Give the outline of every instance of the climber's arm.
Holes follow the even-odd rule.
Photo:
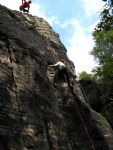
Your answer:
[[[59,64],[59,62],[58,62],[55,64],[49,66],[53,67],[57,67]]]

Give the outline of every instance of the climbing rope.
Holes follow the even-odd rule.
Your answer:
[[[75,107],[76,107],[78,114],[80,118],[93,150],[95,150],[95,148],[92,142],[92,141],[89,134],[88,131],[85,125],[84,121],[84,122],[79,110],[76,101],[74,101],[75,102]],[[75,96],[73,94],[71,90],[70,87],[69,87],[70,92],[71,93],[74,100],[75,100]],[[56,62],[56,58],[55,58],[55,55],[53,54],[53,51],[51,50],[50,46],[49,46],[49,49],[52,52],[52,54],[55,59]],[[67,83],[68,84],[68,82],[64,74],[64,75],[65,80]],[[48,45],[49,45],[49,42]],[[48,41],[47,41],[48,42]],[[69,85],[68,85],[69,86]]]
[[[95,148],[93,144],[87,129],[84,122],[79,110],[76,102],[75,99],[76,98],[72,92],[70,88],[71,87],[69,87],[70,93],[71,93],[74,100],[77,111],[79,116],[84,128],[87,135],[90,143],[93,150],[95,150]],[[56,58],[54,52],[53,54],[53,50],[52,50],[46,37],[46,36],[43,35],[47,43],[49,49],[56,63],[58,59]],[[69,85],[65,76],[64,74],[65,81],[67,82],[68,86],[69,86]],[[40,26],[40,25],[39,24],[39,26]]]
[[[87,129],[84,122],[80,112],[77,105],[76,101],[73,102],[75,102],[75,106],[77,110],[78,114],[80,118],[84,128],[89,140],[93,150],[95,150],[95,148],[93,144]],[[71,93],[74,100],[75,100],[75,97],[70,88],[69,87],[70,93]],[[66,78],[64,79],[66,80]],[[68,81],[66,81],[66,82],[67,82]]]
[[[91,139],[87,129],[84,122],[79,110],[76,101],[74,101],[75,102],[75,106],[76,106],[77,111],[83,125],[83,126],[87,135],[93,150],[95,150],[95,148],[90,137]],[[51,52],[56,62],[57,61],[55,56],[53,52],[51,49],[47,40],[48,46],[49,46],[49,49]],[[70,93],[71,93],[74,100],[75,100],[75,96],[73,94],[70,88],[70,87],[69,87]],[[65,78],[65,80],[67,83],[68,84],[68,82],[64,74],[64,78]],[[69,85],[68,85],[69,86]]]
[[[85,99],[88,104],[89,104],[88,98],[87,97],[82,86],[81,87],[81,83],[78,81],[79,82],[79,86],[82,92],[82,94],[83,94]]]

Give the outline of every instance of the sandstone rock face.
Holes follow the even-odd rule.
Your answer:
[[[93,109],[98,112],[101,112],[102,108],[101,100],[100,96],[101,98],[101,93],[99,88],[97,84],[97,82],[96,84],[93,80],[89,79],[83,79],[79,81],[79,82],[81,86],[81,90],[82,90],[87,102],[91,105],[92,109]]]
[[[101,112],[104,117],[105,115],[105,117],[109,122],[112,128],[113,128],[113,114],[112,116],[113,112],[113,102],[109,103],[106,107],[103,108]]]
[[[21,14],[20,12],[10,10],[5,7],[0,5],[0,150],[93,150],[91,149],[100,150],[113,150],[113,132],[109,124],[103,116],[93,110],[85,100],[78,86],[75,81],[76,76],[73,63],[69,59],[66,53],[66,50],[57,33],[55,33],[47,22],[41,18],[25,14]],[[64,79],[60,79],[55,89],[52,84],[53,78],[55,70],[47,65],[55,62],[61,58],[65,58],[70,75],[74,88],[72,93]]]

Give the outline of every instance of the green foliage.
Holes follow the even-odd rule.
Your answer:
[[[112,68],[113,66],[113,29],[111,30],[106,32],[104,31],[99,32],[101,33],[94,32],[93,35],[95,43],[96,43],[92,51],[91,52],[91,56],[92,54],[97,62],[98,62],[99,66],[99,72],[103,72],[101,71],[106,72],[107,70],[107,73],[112,74],[113,72]]]
[[[82,71],[81,74],[80,72],[78,76],[79,80],[86,78],[92,78],[92,74],[88,74],[86,71]]]
[[[95,31],[99,32],[103,30],[107,31],[111,29],[113,26],[113,17],[110,13],[109,9],[105,8],[104,9],[101,13],[101,17],[100,21],[97,26],[96,25]]]
[[[105,113],[106,118],[110,118],[108,119],[113,121],[113,116],[111,112],[107,111]]]
[[[105,117],[110,123],[113,128],[113,109],[111,105],[111,107],[107,109],[102,112],[103,116],[105,116]]]
[[[105,103],[109,97],[113,97],[113,63],[113,16],[110,16],[109,12],[106,8],[102,13],[102,17],[95,30],[93,33],[93,37],[95,44],[95,45],[91,52],[91,55],[93,55],[98,64],[98,67],[95,67],[92,71],[94,75],[102,85],[102,97],[101,97],[103,102]]]

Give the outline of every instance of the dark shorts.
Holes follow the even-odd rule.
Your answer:
[[[67,83],[68,81],[68,85],[70,83],[69,79],[70,81],[69,76],[67,69],[65,68],[62,69],[60,69],[56,70],[55,77],[54,78],[54,82],[58,82],[58,80],[62,79],[60,80],[64,79]]]
[[[30,12],[21,5],[20,8],[19,6],[20,11],[26,12]]]

